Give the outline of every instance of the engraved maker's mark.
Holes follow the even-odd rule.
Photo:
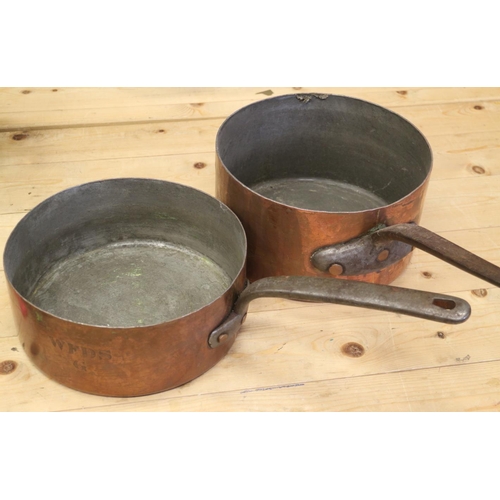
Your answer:
[[[108,361],[112,359],[112,355],[110,350],[98,350],[68,342],[54,337],[49,337],[54,348],[74,358],[75,355],[83,360],[87,360],[94,359],[102,361]],[[76,368],[86,370],[85,366],[81,363],[77,361],[73,361]]]

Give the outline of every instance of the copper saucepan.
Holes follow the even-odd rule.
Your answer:
[[[8,239],[4,254],[4,267],[22,347],[35,365],[52,379],[71,388],[90,393],[112,396],[137,396],[168,390],[196,378],[221,360],[231,347],[245,317],[249,301],[261,297],[279,297],[316,302],[329,302],[391,311],[447,323],[461,323],[470,316],[470,304],[458,298],[376,284],[311,277],[270,277],[246,285],[247,240],[241,222],[223,203],[204,193],[182,185],[157,180],[129,178],[93,182],[62,191],[39,204],[19,222]]]
[[[219,129],[216,140],[216,194],[241,220],[248,237],[248,276],[251,281],[267,276],[289,275],[328,276],[386,284],[392,282],[408,265],[413,247],[417,247],[495,285],[500,287],[500,268],[418,225],[432,166],[432,152],[426,139],[411,123],[385,108],[354,98],[325,94],[298,94],[275,97],[250,104],[228,117]]]

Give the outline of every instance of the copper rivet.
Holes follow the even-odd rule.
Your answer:
[[[245,321],[247,317],[247,313],[245,313],[241,320],[241,323],[242,325]]]
[[[334,276],[338,276],[342,274],[343,274],[344,270],[343,266],[340,264],[332,264],[329,268],[329,273]]]
[[[380,262],[385,261],[389,256],[389,250],[385,249],[381,251],[377,257],[377,260]]]
[[[224,343],[228,338],[229,337],[227,333],[222,333],[224,334],[219,335],[218,339],[217,339],[219,343]]]

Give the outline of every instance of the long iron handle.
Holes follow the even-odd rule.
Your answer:
[[[209,335],[209,345],[214,348],[236,335],[245,318],[249,303],[255,299],[265,297],[275,297],[301,301],[333,303],[393,312],[435,321],[452,324],[462,323],[468,319],[471,311],[470,306],[465,300],[456,297],[440,294],[385,285],[381,285],[362,282],[312,277],[294,276],[290,277],[273,277],[260,279],[246,287],[235,302],[232,312],[225,321]]]
[[[463,248],[432,232],[416,224],[409,223],[407,224],[398,224],[380,229],[372,234],[372,238],[375,243],[390,240],[396,240],[409,244],[435,256],[440,259],[447,262],[464,271],[469,273],[494,285],[500,288],[500,268]]]

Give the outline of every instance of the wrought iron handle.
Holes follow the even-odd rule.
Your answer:
[[[416,224],[409,223],[407,224],[399,224],[386,227],[377,231],[372,234],[372,238],[375,243],[389,240],[394,241],[399,241],[421,249],[453,265],[458,268],[490,283],[500,288],[500,268],[463,248],[436,234]]]
[[[363,235],[347,242],[323,247],[315,251],[311,257],[312,264],[318,269],[324,272],[329,272],[336,276],[353,276],[378,271],[398,261],[410,252],[413,246],[419,248],[458,268],[490,283],[500,287],[500,268],[463,248],[436,234],[414,223],[405,223],[389,226],[383,225],[374,229]]]
[[[452,324],[462,323],[468,319],[471,311],[470,306],[465,300],[451,296],[385,285],[381,285],[362,282],[312,277],[293,276],[263,278],[251,284],[240,294],[229,317],[209,335],[209,345],[214,348],[236,335],[245,318],[249,303],[254,299],[266,297],[276,297],[302,301],[331,303],[361,307],[393,312],[435,321]]]

